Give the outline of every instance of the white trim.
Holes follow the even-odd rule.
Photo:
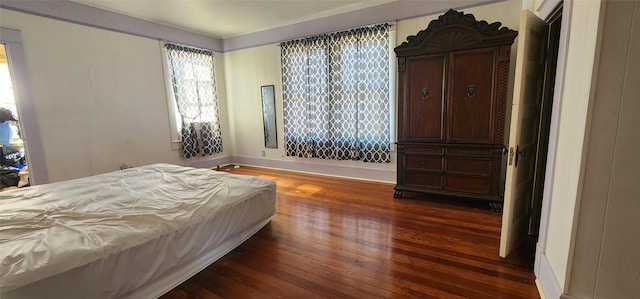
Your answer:
[[[283,26],[224,39],[216,38],[167,26],[66,0],[62,1],[44,1],[0,0],[0,7],[17,11],[93,27],[155,39],[164,39],[222,52],[232,51],[272,44],[276,44],[282,41],[354,28],[372,24],[415,18],[444,12],[451,8],[461,10],[465,8],[496,3],[505,0],[466,0],[432,1],[427,5],[422,1],[394,1],[363,9]]]
[[[397,65],[395,56],[396,32],[396,24],[394,23],[390,25],[388,38],[389,56],[388,62],[389,74],[389,124],[390,151],[395,151],[395,146],[396,136],[395,131],[397,127],[396,118],[396,96],[397,92],[396,87],[396,71],[397,73],[396,65]]]
[[[250,157],[240,156],[232,156],[232,163],[237,164],[251,165],[263,167],[281,169],[309,173],[354,179],[360,179],[388,183],[395,183],[396,177],[396,170],[365,168],[361,167],[354,167],[339,165],[332,165],[317,163],[302,161],[290,161]]]
[[[547,298],[558,298],[562,292],[553,271],[550,266],[546,256],[547,236],[552,197],[559,130],[559,119],[561,112],[562,97],[564,86],[570,30],[571,11],[572,1],[563,1],[561,28],[558,53],[551,120],[549,135],[548,151],[542,202],[539,234],[535,259],[534,274],[541,282],[541,286]],[[548,295],[557,293],[556,297]]]
[[[549,20],[553,15],[556,10],[561,4],[563,0],[543,0],[537,10],[538,13],[540,18],[546,22],[550,21]]]
[[[220,166],[231,164],[238,164],[286,170],[323,175],[353,179],[359,179],[387,183],[395,183],[396,177],[396,171],[394,170],[357,167],[338,165],[333,165],[303,161],[290,161],[274,159],[239,156],[226,156],[211,159],[194,161],[190,163],[186,163],[186,166],[200,168],[213,168]]]
[[[4,43],[7,56],[7,59],[14,89],[14,95],[19,116],[25,151],[27,155],[27,160],[29,167],[30,179],[30,183],[34,185],[39,184],[44,184],[49,182],[45,158],[34,101],[31,91],[31,84],[26,57],[22,44],[22,40],[20,31],[10,29],[0,28],[0,43]]]
[[[232,161],[232,156],[223,156],[225,157],[220,157],[205,159],[196,160],[191,162],[186,162],[186,166],[198,168],[213,168],[217,166],[226,165],[231,163]]]
[[[561,112],[562,97],[564,86],[566,65],[567,51],[569,41],[571,10],[571,1],[565,1],[563,11],[558,53],[558,59],[556,69],[556,74],[553,99],[553,103],[549,135],[547,162],[543,192],[543,196],[539,235],[539,242],[542,243],[542,248],[546,248],[546,240],[548,220],[551,204],[551,194],[553,187],[559,128],[559,119]]]
[[[177,123],[177,109],[174,92],[169,69],[168,62],[168,54],[165,46],[165,41],[161,40],[159,43],[161,53],[163,74],[165,82],[165,87],[168,109],[168,114],[170,126],[170,133],[172,145],[172,149],[175,150],[174,145],[176,143],[180,144],[181,139],[180,134]]]
[[[96,8],[66,0],[64,1],[29,1],[1,0],[0,7],[16,11],[40,16],[77,24],[154,39],[167,39],[208,49],[219,51],[223,50],[223,40],[204,35],[175,28],[128,16],[118,13]]]
[[[22,40],[20,31],[14,30],[12,29],[0,28],[0,41],[2,41],[2,43],[13,43],[22,44]]]
[[[537,289],[541,299],[546,299],[545,295],[542,289],[541,284],[539,279],[535,279],[534,283],[535,283]]]
[[[465,8],[485,5],[500,2],[505,0],[451,0],[447,1],[429,1],[426,5],[424,1],[393,1],[379,5],[349,12],[283,26],[224,39],[224,52],[232,51],[278,43],[282,41],[296,39],[307,36],[312,36],[329,32],[341,31],[373,24],[416,18],[430,15],[443,13],[450,9],[462,10]]]
[[[537,252],[541,252],[543,250],[538,242],[536,252],[535,270],[538,284],[541,297],[544,298],[558,298],[562,295],[562,291],[559,284],[557,279],[551,266],[545,255],[538,255]]]

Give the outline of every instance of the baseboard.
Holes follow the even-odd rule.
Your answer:
[[[546,296],[545,296],[541,286],[540,283],[539,279],[535,279],[535,281],[536,287],[539,293],[541,299],[546,299]]]
[[[225,156],[223,157],[222,157],[206,159],[199,160],[187,163],[187,165],[186,166],[198,168],[216,168],[214,167],[221,165],[219,166],[226,165],[232,163],[232,156]]]
[[[545,255],[543,250],[538,243],[536,246],[536,257],[534,271],[536,278],[541,298],[546,298],[550,299],[563,298],[563,293],[561,288],[550,264]]]
[[[298,161],[290,161],[238,156],[232,156],[231,163],[259,166],[263,167],[274,168],[319,174],[341,177],[352,178],[392,183],[396,181],[396,170],[378,169],[326,164]]]

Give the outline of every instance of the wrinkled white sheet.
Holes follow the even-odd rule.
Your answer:
[[[114,271],[114,273],[98,273],[120,285],[134,280],[131,286],[106,285],[106,281],[98,281],[105,288],[99,297],[121,296],[175,268],[178,264],[192,260],[249,227],[267,219],[275,213],[275,182],[256,177],[236,175],[204,169],[189,168],[166,164],[155,164],[95,176],[0,193],[0,294],[62,273],[82,270],[97,274],[87,266],[98,265],[98,271]],[[134,248],[144,248],[144,252],[133,252]],[[130,250],[135,258],[126,257]],[[254,202],[254,206],[247,206],[247,202]],[[120,262],[108,261],[109,257]]]

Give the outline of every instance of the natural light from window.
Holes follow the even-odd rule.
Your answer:
[[[0,107],[8,109],[12,111],[14,116],[18,116],[17,110],[12,83],[5,47],[3,44],[0,44]],[[11,144],[20,144],[23,142],[16,133],[11,140]],[[17,132],[18,129],[12,124],[14,132]]]

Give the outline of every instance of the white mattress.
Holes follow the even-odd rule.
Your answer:
[[[259,178],[165,164],[155,164],[95,176],[0,193],[0,298],[112,298],[158,296],[167,291],[239,244],[266,224],[275,211],[275,182]]]

